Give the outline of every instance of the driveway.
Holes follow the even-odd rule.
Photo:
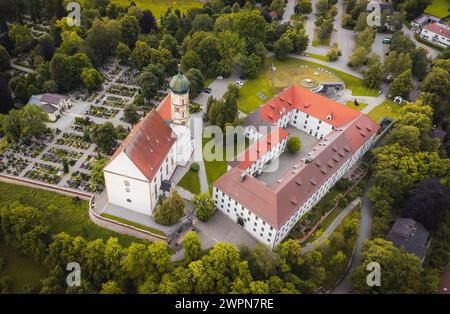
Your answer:
[[[203,92],[194,99],[192,101],[199,104],[206,110],[206,105],[208,99],[210,95],[216,99],[221,99],[227,90],[229,84],[234,84],[238,80],[245,83],[245,81],[239,78],[240,74],[240,70],[236,67],[232,74],[227,78],[220,79],[216,79],[207,87],[211,88],[211,93],[207,93]]]
[[[362,197],[361,206],[361,213],[360,228],[358,237],[356,241],[356,246],[355,251],[350,267],[343,280],[339,284],[331,293],[336,294],[346,294],[351,293],[351,288],[349,280],[350,274],[355,268],[361,264],[361,251],[363,244],[366,239],[371,239],[372,233],[372,229],[373,213],[370,200],[365,195]],[[370,179],[368,184],[364,192],[365,194],[371,185]]]
[[[409,29],[404,25],[403,26],[402,30],[407,37],[411,38],[418,47],[422,47],[426,49],[428,52],[429,57],[435,59],[439,53],[440,52],[428,46],[417,41],[414,35],[415,33]]]
[[[282,23],[290,23],[290,20],[291,16],[295,14],[295,6],[297,2],[296,0],[287,0],[287,2],[285,8],[284,13],[281,20]]]
[[[258,242],[237,223],[233,221],[220,211],[217,209],[215,213],[206,224],[194,218],[193,225],[198,231],[202,246],[203,249],[211,248],[216,244],[220,242],[225,242],[234,244],[239,247],[241,245],[247,245],[250,249]]]

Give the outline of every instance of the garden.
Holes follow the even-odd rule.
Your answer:
[[[393,101],[388,99],[383,102],[383,103],[371,110],[368,114],[369,117],[375,121],[379,123],[384,117],[388,117],[393,119],[397,119],[398,118],[400,109],[402,106],[393,102]]]
[[[8,152],[10,153],[5,153],[4,155],[0,155],[0,172],[7,173],[5,174],[11,175],[18,176],[27,166],[29,162],[25,159],[20,157],[15,156],[15,154]]]
[[[317,71],[319,74],[316,80],[320,83],[324,79],[335,77],[334,78],[345,83],[346,88],[352,90],[352,96],[378,96],[378,90],[372,90],[365,87],[361,79],[347,73],[325,66],[312,62],[293,58],[289,58],[285,61],[279,61],[272,57],[266,59],[264,68],[255,79],[247,81],[240,90],[238,101],[238,106],[240,110],[248,114],[252,112],[287,86],[293,83],[301,83],[298,81],[294,81],[290,76],[288,71],[297,71],[297,79],[301,77],[301,71],[307,71],[309,75],[312,68],[321,68],[321,72]],[[270,64],[274,65],[276,69],[275,73],[270,69]],[[316,77],[313,71],[311,79]],[[276,87],[273,83],[274,77],[276,80]],[[282,72],[281,76],[278,76],[277,72]],[[264,95],[265,99],[259,96],[258,94]]]
[[[63,163],[65,159],[70,165],[74,165],[75,164],[77,160],[81,158],[83,154],[79,152],[64,149],[60,148],[56,148],[52,147],[49,151],[43,154],[42,159],[42,160],[50,162],[59,163]]]
[[[78,171],[74,171],[71,175],[70,179],[67,180],[66,187],[67,187],[85,192],[93,193],[97,193],[99,194],[103,191],[104,187],[104,186],[93,184],[91,180],[91,175]]]
[[[84,113],[87,115],[99,118],[107,119],[111,119],[116,115],[118,114],[119,110],[115,109],[112,109],[100,106],[91,105],[87,111]]]
[[[57,139],[56,144],[61,145],[63,145],[71,147],[78,149],[87,149],[90,147],[90,143],[87,143],[83,137],[79,135],[72,133],[66,133],[65,131],[61,137]]]
[[[63,175],[63,170],[59,168],[50,165],[38,163],[34,163],[31,169],[25,173],[25,177],[33,180],[40,181],[51,184],[55,184],[55,185],[59,183]]]
[[[108,93],[123,96],[128,97],[132,97],[138,90],[138,88],[136,87],[131,87],[119,85],[112,85],[105,91]]]
[[[107,98],[103,101],[102,105],[105,106],[115,107],[122,108],[127,104],[127,100],[120,97],[114,96],[107,96]]]

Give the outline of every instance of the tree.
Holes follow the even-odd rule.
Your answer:
[[[136,17],[131,15],[125,15],[119,20],[121,32],[121,37],[122,41],[130,47],[133,47],[138,38],[140,34],[140,28],[139,23]]]
[[[103,81],[103,76],[94,68],[83,68],[81,75],[81,78],[84,86],[90,91],[92,91],[99,90],[102,85]]]
[[[194,19],[192,23],[192,29],[194,32],[201,31],[205,31],[207,32],[212,31],[214,21],[213,20],[208,14],[197,14]]]
[[[357,67],[361,66],[367,62],[367,56],[369,52],[366,47],[357,47],[352,54],[349,59],[348,64],[351,67]]]
[[[449,212],[450,198],[450,189],[441,183],[438,178],[430,178],[422,181],[416,184],[413,190],[411,191],[409,199],[406,201],[403,213],[404,217],[411,218],[423,224],[428,231],[436,231],[440,222],[444,219],[444,214]]]
[[[208,192],[204,192],[196,195],[192,198],[192,203],[193,203],[196,214],[199,220],[206,222],[214,213],[214,203]]]
[[[341,57],[341,51],[338,47],[338,44],[334,42],[332,48],[328,51],[327,56],[330,62],[335,61],[339,60],[338,59],[340,55]]]
[[[414,152],[419,150],[421,142],[420,131],[416,126],[410,125],[400,125],[397,127],[388,134],[385,140],[385,144],[388,145],[398,143],[403,147],[407,147],[410,151]]]
[[[164,225],[172,225],[179,221],[179,219],[183,217],[185,204],[183,200],[176,190],[173,190],[168,198],[159,203],[156,208],[154,216],[154,220],[158,223]]]
[[[0,72],[2,72],[10,68],[10,56],[6,49],[2,46],[0,44]]]
[[[119,22],[115,20],[111,20],[107,19],[103,20],[95,19],[91,28],[87,31],[87,35],[85,39],[86,51],[91,59],[95,64],[100,64],[104,62],[110,56],[114,53],[117,46],[120,40],[121,36],[121,26]]]
[[[286,60],[288,54],[292,52],[294,48],[292,42],[289,38],[285,37],[281,37],[280,39],[276,41],[273,47],[274,52],[277,59],[282,60]]]
[[[295,9],[296,13],[301,14],[309,15],[312,11],[312,5],[310,0],[300,0],[296,6]]]
[[[45,132],[46,128],[45,122],[49,121],[48,120],[48,115],[39,105],[29,104],[20,110],[20,120],[22,136],[27,137],[32,137],[37,138],[41,136]]]
[[[109,281],[107,282],[102,284],[102,285],[101,289],[99,293],[102,294],[123,294],[123,293],[122,289],[118,286],[117,282],[113,281]]]
[[[398,53],[395,51],[391,51],[387,57],[385,58],[384,67],[384,71],[387,73],[391,73],[394,78],[396,77],[407,70],[411,69],[412,63],[409,53]]]
[[[122,42],[118,42],[120,43],[118,44],[115,52],[115,55],[119,60],[121,64],[128,64],[131,55],[131,51],[130,49],[127,45]]]
[[[301,148],[301,142],[298,136],[290,136],[287,142],[287,148],[289,152],[289,153],[294,154],[298,152]]]
[[[105,184],[104,179],[103,169],[106,165],[108,161],[108,158],[102,157],[96,161],[91,170],[91,182],[96,185],[100,185],[101,186]]]
[[[4,78],[0,76],[0,114],[5,114],[9,112],[9,110],[13,108],[14,104],[10,89],[9,88],[7,82]]]
[[[396,77],[392,83],[389,88],[389,92],[393,97],[396,96],[400,96],[404,98],[408,98],[409,94],[413,87],[412,83],[412,79],[411,70],[407,70],[401,74],[397,77]]]
[[[192,68],[201,69],[203,69],[203,65],[200,56],[193,50],[189,50],[182,56],[181,61],[181,69],[184,73],[185,72]]]
[[[147,34],[151,32],[151,31],[158,32],[158,28],[156,20],[154,17],[153,13],[149,10],[144,10],[142,13],[142,17],[140,18],[139,23],[142,33]]]
[[[111,122],[107,122],[101,125],[95,125],[92,130],[92,140],[103,153],[108,154],[112,153],[116,146],[116,135],[114,126]]]
[[[124,121],[132,125],[134,125],[139,121],[140,117],[135,106],[132,104],[128,104],[124,109],[124,113],[123,115]]]
[[[200,70],[198,69],[192,68],[185,72],[185,76],[189,79],[190,83],[190,89],[189,91],[190,99],[192,99],[199,95],[204,88],[204,78]]]
[[[248,79],[252,79],[256,77],[256,76],[259,71],[261,63],[261,59],[255,54],[251,54],[251,55],[243,57],[242,61],[242,65],[241,69],[242,73],[243,76]]]
[[[141,88],[141,93],[144,98],[148,101],[154,98],[159,90],[161,86],[159,84],[158,79],[153,73],[149,71],[144,71],[139,78],[139,84]]]
[[[276,274],[277,270],[280,265],[280,257],[276,253],[271,250],[264,244],[258,243],[254,247],[250,255],[249,261],[250,263],[250,268],[254,277],[260,279],[267,278],[272,275]]]
[[[261,30],[265,30],[266,23],[263,17],[258,10],[241,10],[240,12],[232,14],[232,20],[233,28],[240,36],[246,40],[247,45],[251,43],[263,42],[265,38],[265,32]]]
[[[422,47],[418,47],[420,48],[413,49],[410,53],[410,54],[412,61],[412,67],[413,75],[414,75],[420,80],[424,79],[428,72],[429,64],[430,66],[430,61],[427,56],[427,50]]]
[[[13,24],[10,29],[9,32],[9,37],[14,44],[14,52],[18,54],[21,53],[29,51],[33,43],[33,37],[30,29],[26,26],[25,25]]]
[[[435,113],[435,115],[439,113],[444,115],[450,112],[450,108],[448,96],[448,90],[450,90],[450,74],[449,70],[447,70],[435,64],[434,65],[420,85],[420,90],[423,92],[429,93],[433,95],[433,103],[432,103]]]
[[[146,43],[142,41],[137,41],[135,46],[130,57],[131,63],[135,68],[141,70],[151,62],[151,52],[150,48],[147,43]]]
[[[378,89],[380,88],[383,74],[382,68],[380,63],[376,62],[371,65],[367,71],[363,72],[363,84],[367,87],[373,89]]]
[[[202,250],[201,249],[201,243],[199,238],[196,232],[192,231],[188,231],[185,235],[182,243],[184,251],[185,260],[188,264],[189,263],[196,260],[200,258]]]
[[[406,252],[405,250],[396,248],[391,242],[378,238],[370,241],[366,240],[364,243],[361,256],[362,264],[356,268],[351,274],[351,285],[358,293],[382,293],[386,294],[391,293],[418,293],[421,286],[421,276],[423,269],[417,256]],[[381,285],[372,287],[367,284],[367,264],[371,262],[375,262],[380,264],[381,268]]]
[[[414,49],[416,45],[415,44],[411,39],[411,38],[405,35],[402,30],[399,30],[392,35],[392,43],[390,47],[391,51],[396,51],[397,53],[401,53],[401,52],[405,53],[409,53],[412,49]]]

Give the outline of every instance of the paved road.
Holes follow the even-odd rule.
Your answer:
[[[10,66],[12,68],[25,72],[34,74],[38,72],[37,71],[33,69],[19,65],[13,63],[13,61],[11,61]]]
[[[295,14],[295,6],[297,2],[296,0],[287,0],[287,1],[284,12],[281,22],[284,23],[290,23],[290,20],[291,16]]]
[[[324,241],[328,239],[335,230],[343,220],[361,201],[359,197],[353,201],[343,210],[339,214],[335,219],[318,239],[313,242],[308,244],[303,248],[302,249],[302,254],[305,254],[323,244]]]
[[[334,27],[335,31],[332,32],[330,40],[331,45],[336,42],[342,54],[337,61],[332,62],[333,66],[337,66],[351,70],[347,65],[347,63],[355,48],[355,35],[353,31],[346,29],[341,26],[342,17],[345,13],[343,0],[339,0],[336,5],[337,9],[337,14],[334,19]]]
[[[366,239],[370,239],[372,235],[372,229],[373,213],[370,200],[369,201],[365,194],[362,199],[361,206],[361,213],[360,228],[358,237],[356,241],[356,246],[354,255],[351,263],[350,268],[343,280],[339,284],[331,293],[336,294],[346,294],[351,292],[351,288],[350,286],[349,279],[351,271],[361,264],[361,251],[363,243]],[[369,179],[369,184],[367,185],[365,193],[367,192],[371,185],[371,181]]]
[[[361,73],[355,71],[349,67],[345,64],[335,63],[331,62],[327,62],[310,57],[298,55],[299,54],[290,54],[289,57],[300,59],[312,62],[319,64],[345,72],[359,78],[363,77]]]

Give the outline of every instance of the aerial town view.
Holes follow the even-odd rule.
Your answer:
[[[211,303],[206,295],[241,295],[243,304],[221,304],[226,307],[272,308],[277,295],[334,294],[450,294],[450,0],[0,0],[0,294],[182,294],[167,306],[178,309],[214,310],[219,304]]]

